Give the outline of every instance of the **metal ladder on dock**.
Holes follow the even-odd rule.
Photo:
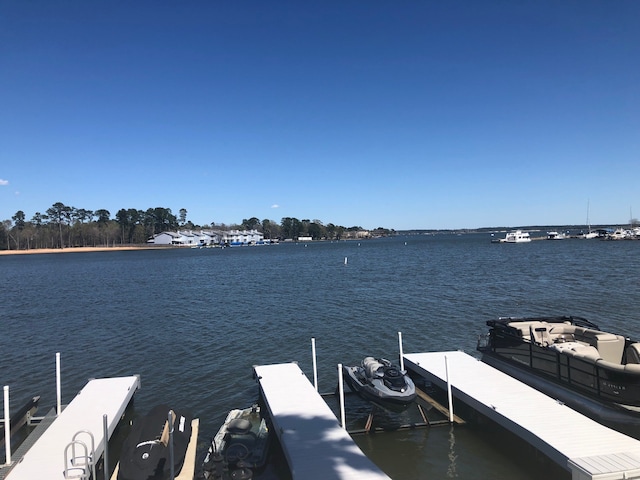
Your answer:
[[[73,435],[71,442],[64,448],[64,478],[68,480],[87,480],[91,479],[96,480],[95,449],[95,441],[92,433],[85,430],[80,430]],[[85,435],[89,437],[91,448],[84,442],[78,439],[81,435]],[[69,451],[71,451],[71,457],[69,460]],[[80,453],[77,452],[80,448]]]

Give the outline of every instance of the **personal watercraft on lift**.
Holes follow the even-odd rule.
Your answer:
[[[365,357],[360,366],[342,366],[344,378],[351,390],[357,393],[362,397],[385,409],[395,411],[403,411],[416,399],[415,385],[409,376],[397,366],[383,358]]]

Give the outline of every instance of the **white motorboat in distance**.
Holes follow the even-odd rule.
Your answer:
[[[547,239],[550,240],[560,240],[568,238],[566,234],[560,232],[554,231],[550,231],[548,232],[547,233]]]
[[[502,239],[492,240],[492,243],[524,243],[532,241],[528,232],[524,232],[521,230],[515,230],[506,234],[505,238]]]

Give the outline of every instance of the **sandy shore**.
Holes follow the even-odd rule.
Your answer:
[[[34,254],[48,254],[71,253],[93,252],[112,251],[150,250],[154,250],[171,248],[175,248],[177,247],[163,246],[115,246],[111,247],[80,247],[49,249],[10,250],[0,250],[0,255],[11,255]]]

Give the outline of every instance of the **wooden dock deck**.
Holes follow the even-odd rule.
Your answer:
[[[442,388],[446,388],[447,371],[454,396],[525,440],[571,473],[574,480],[610,480],[640,478],[640,441],[608,428],[571,409],[565,405],[553,399],[463,352],[461,351],[404,354],[406,368],[426,378]],[[445,367],[445,357],[449,367]]]
[[[139,376],[91,379],[77,395],[25,453],[22,459],[14,458],[14,465],[6,476],[7,480],[32,480],[36,479],[65,480],[65,449],[78,431],[91,432],[95,441],[95,460],[103,455],[105,444],[103,437],[104,426],[103,415],[107,414],[107,427],[110,438],[135,392],[140,386]],[[81,434],[77,439],[87,445],[90,451],[91,446],[88,434]],[[70,470],[70,475],[78,475],[79,469]],[[69,449],[69,460],[71,460],[71,449]],[[83,451],[78,447],[77,452]]]
[[[254,367],[255,374],[272,421],[275,432],[279,439],[290,469],[293,479],[312,480],[329,480],[333,479],[352,480],[378,480],[389,479],[359,448],[350,436],[340,425],[334,414],[295,362]]]

